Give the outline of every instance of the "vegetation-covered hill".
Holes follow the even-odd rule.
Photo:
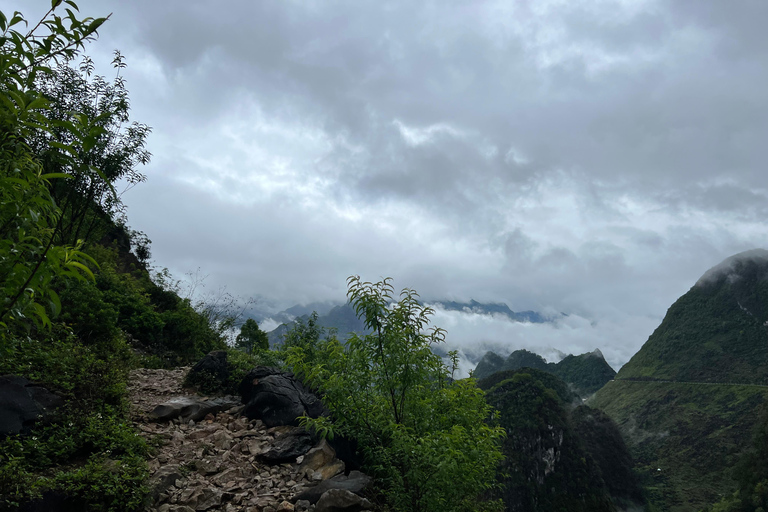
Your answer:
[[[700,382],[768,384],[768,266],[768,251],[750,251],[728,259],[707,273],[685,294],[670,307],[663,321],[640,350],[620,371],[617,379],[641,379]]]
[[[580,396],[587,396],[598,390],[607,382],[614,378],[616,373],[605,360],[599,350],[577,356],[569,355],[557,363],[547,363],[545,359],[538,355],[529,351],[522,349],[513,352],[505,359],[491,351],[487,352],[475,369],[473,375],[477,378],[482,379],[502,370],[514,370],[525,367],[533,368],[556,375],[564,381],[572,386]]]
[[[499,411],[495,417],[498,424],[509,433],[503,443],[504,460],[499,479],[502,486],[501,493],[507,511],[612,511],[628,505],[642,503],[642,494],[632,470],[632,460],[615,424],[601,412],[585,406],[574,406],[578,399],[565,383],[553,374],[530,368],[498,372],[477,382],[481,388],[486,390],[486,400]]]
[[[732,257],[710,270],[684,295],[672,305],[663,321],[641,349],[617,374],[615,380],[597,392],[589,405],[602,409],[618,423],[638,464],[637,468],[644,477],[650,503],[657,509],[678,512],[693,512],[734,491],[738,485],[731,471],[749,446],[758,415],[757,411],[768,395],[768,333],[765,325],[768,318],[768,251],[750,251]]]

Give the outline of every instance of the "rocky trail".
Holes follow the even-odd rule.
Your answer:
[[[334,450],[323,441],[316,444],[304,429],[288,426],[266,427],[261,420],[251,420],[241,414],[244,408],[239,397],[199,397],[192,389],[183,389],[182,384],[189,367],[171,370],[139,369],[130,372],[129,392],[134,426],[155,450],[149,461],[150,481],[154,503],[147,511],[168,512],[216,511],[233,512],[237,511],[254,512],[302,511],[326,512],[372,510],[371,502],[357,495],[371,480],[356,470],[344,475],[344,463],[336,458]]]

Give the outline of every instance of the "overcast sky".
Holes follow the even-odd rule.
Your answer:
[[[369,280],[393,276],[396,288],[413,287],[425,298],[506,302],[513,310],[565,312],[572,316],[552,326],[511,325],[498,319],[440,312],[435,321],[447,329],[450,344],[475,350],[481,341],[507,352],[515,348],[578,353],[600,348],[616,370],[644,343],[674,300],[689,289],[706,270],[738,251],[767,246],[768,186],[764,165],[768,134],[768,3],[760,0],[594,1],[298,1],[80,0],[83,15],[113,15],[87,51],[106,75],[114,48],[123,52],[134,119],[152,126],[147,182],[124,194],[131,226],[150,236],[154,263],[179,275],[200,268],[209,290],[224,284],[234,294],[257,297],[263,307],[280,308],[302,302],[344,299],[346,277],[356,273]],[[49,1],[0,1],[4,11],[20,9],[31,19],[42,14]]]

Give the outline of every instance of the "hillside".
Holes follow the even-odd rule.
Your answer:
[[[497,372],[478,382],[478,386],[486,391],[487,401],[499,411],[496,420],[509,434],[503,443],[505,459],[500,474],[501,493],[507,510],[568,511],[610,511],[642,502],[642,495],[632,469],[632,460],[615,424],[601,412],[585,406],[573,407],[578,399],[564,382],[551,373],[530,368]]]
[[[662,322],[641,349],[617,374],[615,380],[597,392],[589,404],[605,411],[619,425],[637,462],[637,470],[643,475],[650,502],[660,510],[691,512],[713,503],[737,488],[730,472],[749,445],[760,407],[768,396],[768,336],[765,325],[768,315],[768,251],[758,250],[735,255],[705,273],[690,290],[673,304]]]
[[[514,370],[525,367],[532,368],[554,374],[573,387],[580,396],[589,396],[615,377],[616,373],[608,364],[599,350],[577,356],[569,355],[557,363],[548,363],[544,358],[527,350],[521,349],[513,352],[505,359],[491,351],[487,352],[478,364],[474,371],[474,377],[481,379],[487,377],[496,372],[507,370]]]

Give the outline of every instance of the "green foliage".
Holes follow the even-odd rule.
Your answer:
[[[228,394],[233,395],[238,393],[240,383],[248,372],[257,366],[284,367],[283,359],[284,353],[276,351],[264,350],[250,354],[227,346],[227,356],[226,361],[229,372],[228,377],[223,382],[221,378],[204,371],[187,374],[183,385],[196,388],[200,392],[207,394]]]
[[[68,133],[79,143],[87,144],[87,137],[80,128],[89,122],[87,116],[74,114],[76,122],[58,126],[50,116],[50,103],[36,87],[38,77],[51,72],[48,66],[53,60],[73,58],[106,19],[76,19],[77,6],[72,2],[66,1],[75,10],[67,9],[67,17],[56,16],[53,7],[26,35],[15,28],[26,22],[20,12],[15,12],[10,21],[4,13],[0,13],[0,45],[3,57],[0,61],[0,195],[0,337],[5,338],[22,327],[43,327],[51,325],[49,317],[58,314],[60,307],[59,297],[53,289],[55,277],[81,278],[85,276],[92,278],[88,264],[92,263],[81,250],[76,240],[72,246],[58,245],[55,241],[61,226],[60,210],[50,192],[52,181],[68,178],[65,173],[47,173],[27,142],[35,134],[52,135],[56,128]],[[77,165],[76,150],[73,144],[60,144],[68,165]],[[39,29],[47,29],[50,33],[44,37],[35,33]]]
[[[259,327],[256,321],[249,318],[241,327],[239,335],[236,338],[236,346],[245,350],[248,355],[255,351],[269,350],[269,342],[267,333],[259,329]]]
[[[756,384],[768,384],[768,352],[765,348],[767,339],[764,325],[768,318],[768,281],[765,277],[768,266],[754,261],[746,261],[737,264],[740,279],[726,280],[724,276],[720,280],[698,284],[693,287],[670,307],[663,321],[640,350],[620,371],[616,378],[628,379],[666,380],[686,382],[710,382]]]
[[[721,500],[711,508],[711,512],[748,512],[768,510],[768,408],[764,404],[761,416],[757,423],[754,433],[751,450],[744,453],[734,469],[734,476],[738,484],[737,491]]]
[[[431,350],[431,346],[442,341],[444,332],[435,328],[425,333],[432,310],[421,305],[415,292],[407,289],[402,291],[399,302],[392,303],[394,292],[389,280],[373,283],[362,282],[357,276],[349,279],[348,297],[372,334],[363,336],[351,335],[345,347],[333,336],[322,338],[315,332],[306,338],[311,343],[289,345],[287,361],[297,374],[322,393],[324,402],[332,411],[333,425],[323,418],[317,420],[305,419],[307,425],[324,434],[336,433],[356,439],[361,447],[367,467],[383,485],[383,491],[392,510],[427,511],[462,511],[477,510],[481,494],[494,486],[494,472],[501,458],[498,443],[503,432],[484,423],[492,411],[472,379],[451,382],[448,370]],[[497,502],[480,505],[490,507],[498,506]]]
[[[125,399],[127,372],[132,360],[131,352],[123,337],[93,338],[86,344],[62,324],[56,322],[50,331],[33,337],[11,338],[8,348],[9,357],[0,359],[0,374],[22,375],[56,392],[67,401],[52,423],[38,426],[29,435],[8,437],[0,442],[0,509],[27,501],[46,491],[62,491],[75,502],[90,510],[135,510],[146,492],[142,484],[147,472],[145,461],[146,446],[127,420]]]
[[[635,460],[635,468],[640,477],[649,504],[659,509],[677,512],[693,512],[715,502],[722,496],[731,495],[738,487],[730,472],[748,448],[752,430],[757,421],[759,407],[768,397],[766,388],[757,386],[698,383],[680,383],[616,380],[602,388],[588,404],[593,407],[602,409],[617,423]]]
[[[146,494],[144,482],[148,475],[145,459],[147,452],[146,444],[134,431],[121,413],[107,407],[100,412],[83,413],[78,411],[68,411],[57,423],[38,428],[25,437],[13,436],[0,441],[0,508],[11,507],[38,497],[46,491],[57,491],[65,494],[71,503],[77,503],[84,510],[138,510]],[[68,468],[54,472],[49,470],[68,463]],[[74,466],[69,463],[74,459],[86,461]]]
[[[541,356],[521,348],[511,353],[506,360],[491,351],[487,352],[475,369],[473,376],[480,379],[488,377],[497,372],[508,370],[516,370],[522,368],[531,368],[553,374],[572,386],[577,393],[582,396],[590,395],[602,387],[607,382],[613,379],[616,373],[598,353],[589,353],[576,356],[568,355],[561,361],[557,363],[547,363]]]
[[[60,243],[73,243],[77,240],[98,241],[105,235],[106,219],[115,219],[121,212],[122,206],[112,187],[119,180],[131,186],[146,180],[137,170],[138,165],[148,163],[150,155],[144,148],[150,129],[144,125],[129,122],[129,100],[124,81],[120,74],[126,63],[118,51],[112,63],[117,72],[111,83],[104,76],[93,76],[93,62],[86,56],[77,68],[71,67],[69,62],[63,63],[48,73],[39,76],[35,84],[38,91],[51,102],[47,115],[54,127],[52,132],[37,131],[28,139],[32,150],[40,159],[47,172],[66,173],[69,179],[53,183],[52,196],[62,210],[61,226],[57,234]],[[87,135],[79,139],[73,135],[71,128],[77,126]],[[87,123],[77,123],[82,119],[88,119]],[[145,245],[138,244],[137,250]]]
[[[317,360],[318,356],[318,349],[321,344],[335,337],[336,332],[333,330],[329,330],[319,324],[317,312],[313,311],[305,321],[301,318],[296,319],[289,330],[285,335],[280,350],[287,354],[294,347],[300,350],[303,355],[306,364],[310,364]]]
[[[516,371],[507,380],[502,380],[489,389],[486,395],[488,402],[499,411],[494,417],[498,425],[506,429],[507,435],[503,442],[504,461],[499,478],[502,485],[500,492],[507,510],[556,511],[614,511],[615,507],[608,493],[599,468],[571,426],[565,406],[557,391],[548,387],[546,383],[558,378],[544,372],[527,368]]]

